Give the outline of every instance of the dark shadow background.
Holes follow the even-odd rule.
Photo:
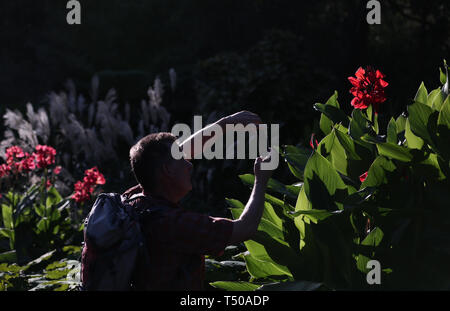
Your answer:
[[[31,102],[36,106],[44,104],[49,91],[63,89],[67,79],[73,79],[80,93],[88,94],[91,77],[96,73],[100,79],[100,89],[103,94],[112,87],[118,91],[118,103],[137,104],[147,96],[148,87],[158,75],[165,85],[169,85],[168,69],[174,68],[177,73],[176,91],[165,93],[163,104],[172,115],[172,123],[191,123],[192,115],[205,115],[216,110],[218,117],[244,109],[256,112],[268,123],[281,123],[280,144],[306,143],[320,114],[312,110],[314,102],[325,102],[337,89],[341,106],[350,111],[350,85],[346,77],[353,75],[359,66],[372,65],[386,74],[390,85],[386,90],[388,99],[382,106],[382,115],[397,116],[413,98],[421,80],[431,90],[439,85],[439,67],[445,57],[449,61],[450,1],[400,0],[381,1],[381,25],[367,25],[366,1],[351,0],[345,1],[230,0],[224,1],[188,0],[111,0],[81,1],[81,25],[67,25],[66,20],[66,1],[42,0],[37,1],[3,0],[0,4],[0,77],[1,115],[8,108],[24,109],[26,103]],[[252,161],[226,168],[221,162],[204,163],[198,166],[215,167],[215,173],[200,193],[193,192],[190,196],[202,205],[224,206],[224,196],[243,198],[248,194],[236,175],[251,172]],[[276,176],[286,182],[291,181],[282,163]],[[128,178],[123,188],[133,183]],[[205,177],[202,173],[195,177],[199,180]]]

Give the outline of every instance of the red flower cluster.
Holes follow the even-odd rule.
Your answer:
[[[35,154],[37,166],[39,168],[45,168],[50,165],[55,163],[55,159],[56,151],[55,149],[49,146],[41,145],[37,145],[36,148],[36,152]]]
[[[13,146],[7,149],[6,150],[6,164],[0,165],[0,178],[9,175],[11,172],[16,173],[28,172],[33,170],[37,168],[45,168],[55,163],[56,150],[49,146],[41,145],[36,146],[36,151],[31,154],[24,152],[22,148],[18,146]]]
[[[82,181],[77,181],[74,186],[74,192],[72,197],[75,201],[80,203],[89,200],[92,193],[95,185],[105,184],[105,179],[103,175],[98,170],[96,166],[92,168],[85,171],[85,175]]]
[[[350,89],[350,93],[355,96],[351,102],[352,106],[357,109],[364,109],[371,105],[373,105],[376,112],[378,111],[378,105],[386,100],[384,88],[388,86],[387,82],[382,79],[386,76],[378,70],[375,71],[372,67],[368,67],[364,69],[360,67],[355,74],[356,78],[354,77],[348,77],[349,81],[354,86]]]

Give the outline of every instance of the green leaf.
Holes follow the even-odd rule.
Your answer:
[[[336,133],[339,132],[334,128],[331,133],[324,138],[319,144],[317,148],[318,153],[319,153],[328,160],[330,161],[334,168],[343,174],[348,175],[347,168],[348,170],[348,163],[345,149],[340,143]]]
[[[212,286],[216,288],[225,290],[230,291],[253,291],[260,287],[262,285],[260,284],[256,284],[248,282],[244,282],[240,281],[239,282],[225,281],[219,281],[210,283],[208,283]]]
[[[12,251],[3,252],[5,253],[0,253],[0,263],[16,263],[17,261],[17,257],[16,250],[10,250]]]
[[[0,236],[6,237],[6,238],[10,239],[12,238],[14,234],[14,230],[4,228],[0,228]]]
[[[318,103],[317,102],[314,106],[315,109],[320,112],[324,114],[335,124],[341,123],[346,127],[350,126],[349,125],[349,119],[347,115],[341,110],[340,109],[330,105],[326,105]]]
[[[384,234],[382,230],[378,227],[376,227],[370,232],[362,242],[361,245],[370,246],[378,246],[381,242],[384,236]]]
[[[286,145],[282,154],[282,155],[287,163],[290,170],[293,174],[296,177],[300,180],[303,180],[304,169],[308,160],[312,153],[312,151],[308,149],[295,147],[296,146]]]
[[[428,95],[428,100],[427,104],[433,109],[439,111],[440,111],[441,108],[444,101],[445,101],[446,97],[445,93],[440,89],[442,88],[438,88],[434,90]],[[431,106],[430,104],[431,102]]]
[[[380,155],[383,155],[389,158],[404,162],[410,162],[413,158],[413,156],[408,148],[401,146],[389,143],[377,143],[376,146],[377,144],[378,151]]]
[[[36,226],[38,230],[38,233],[42,232],[46,232],[49,229],[50,225],[50,219],[46,218],[48,217],[45,217],[41,218],[39,222],[38,222]]]
[[[397,134],[399,134],[404,131],[405,131],[406,123],[406,119],[407,119],[404,115],[400,115],[396,120]]]
[[[269,284],[264,285],[259,288],[258,291],[313,291],[317,290],[324,285],[321,283],[312,282],[306,281],[293,281],[291,282],[284,282]]]
[[[274,191],[278,193],[283,194],[294,199],[296,199],[298,195],[298,189],[295,188],[297,187],[291,186],[286,186],[280,182],[272,178],[270,178],[267,185],[267,189]],[[249,186],[253,186],[254,184],[255,176],[252,174],[242,174],[244,175],[239,175],[239,177],[243,183]]]
[[[38,204],[40,203],[36,204],[34,209],[37,215],[41,217],[44,217],[45,215],[46,209],[45,211],[45,206],[42,204]]]
[[[244,204],[239,201],[240,200],[225,198],[227,199],[225,199],[228,204],[233,208],[238,209],[242,209],[242,211],[245,207]]]
[[[352,117],[349,128],[349,133],[352,138],[356,140],[359,140],[361,136],[363,136],[366,132],[367,134],[367,121],[362,112],[361,109],[354,109],[352,112]]]
[[[445,84],[447,79],[447,75],[443,72],[441,68],[439,68],[440,74],[440,81],[443,86]]]
[[[13,214],[13,210],[12,205],[6,204],[2,204],[2,216],[4,227],[8,229],[14,229]]]
[[[390,172],[394,172],[396,168],[392,161],[389,160],[382,156],[378,156],[369,168],[367,177],[361,185],[360,189],[363,189],[367,187],[377,187],[382,184],[387,183],[387,179],[386,175]]]
[[[387,134],[387,142],[395,144],[397,144],[398,139],[397,138],[397,125],[393,117],[391,119],[388,125]]]
[[[295,217],[297,217],[301,215],[305,215],[307,217],[312,221],[317,224],[318,222],[326,219],[331,216],[336,215],[337,215],[343,212],[343,210],[332,211],[322,210],[310,209],[312,210],[303,210],[297,211],[291,214]]]
[[[348,159],[357,160],[361,160],[361,159],[355,150],[355,146],[353,140],[346,134],[342,133],[342,131],[336,129],[335,133],[341,145],[345,150]]]
[[[247,269],[250,275],[256,279],[261,278],[265,278],[271,276],[276,276],[289,275],[282,271],[283,270],[278,269],[276,265],[270,262],[259,261],[255,258],[248,252],[243,257],[245,261]]]
[[[433,122],[431,117],[433,113],[433,109],[419,102],[415,102],[414,104],[408,106],[408,111],[409,117],[408,115],[409,124],[413,133],[427,142],[429,145],[434,146],[434,144],[431,138],[429,131],[429,122]]]
[[[414,99],[415,101],[420,103],[424,105],[427,105],[428,93],[426,88],[423,82],[422,82],[416,94]]]
[[[62,198],[58,191],[53,186],[47,191],[46,208],[49,209],[53,206],[61,202]]]
[[[335,202],[343,198],[338,198],[347,192],[347,188],[337,172],[328,160],[315,151],[306,165],[305,172],[305,180],[304,187],[306,195],[312,204],[313,208],[318,209],[334,210],[338,209]]]
[[[320,128],[324,135],[328,135],[331,131],[333,126],[333,121],[324,114],[322,114],[319,122]],[[337,91],[335,91],[333,95],[329,98],[325,105],[329,105],[335,107],[339,109],[339,104],[337,100]]]
[[[417,149],[422,149],[424,142],[421,138],[413,134],[413,133],[410,128],[410,124],[409,119],[407,119],[405,131],[405,137],[407,141],[407,144],[408,148]]]

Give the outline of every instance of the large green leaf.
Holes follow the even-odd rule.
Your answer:
[[[387,157],[393,159],[404,162],[409,162],[413,159],[413,155],[409,149],[402,146],[397,145],[389,143],[376,143],[379,154]]]
[[[291,198],[296,199],[298,195],[299,190],[298,187],[292,186],[287,185],[287,186],[276,180],[277,179],[270,178],[267,185],[267,189],[271,190],[276,192],[287,196]],[[242,174],[244,175],[239,175],[239,177],[243,183],[249,186],[253,186],[254,185],[255,177],[253,174]]]
[[[330,162],[318,153],[314,152],[307,164],[305,171],[305,181],[304,186],[305,192],[314,209],[336,210],[338,207],[342,208],[341,204],[336,202],[342,202],[348,194],[346,186]]]
[[[262,285],[248,282],[236,281],[237,282],[229,281],[218,281],[216,282],[208,283],[212,286],[216,288],[225,290],[230,291],[253,291],[260,287]]]
[[[295,217],[302,215],[304,215],[312,221],[317,224],[318,222],[326,219],[331,216],[340,214],[343,210],[332,211],[322,210],[310,209],[312,210],[303,210],[297,211],[292,214]]]
[[[320,123],[319,121],[320,128],[324,135],[328,135],[331,131],[333,126],[333,121],[324,114],[322,114],[320,118]],[[335,107],[339,109],[339,104],[337,100],[338,95],[336,90],[333,95],[329,98],[325,105],[329,105]]]
[[[339,142],[344,149],[346,153],[348,159],[359,160],[361,160],[360,156],[357,153],[355,149],[355,145],[353,140],[345,133],[345,135],[342,131],[338,130],[335,130],[336,137],[338,138]]]
[[[429,122],[433,122],[431,116],[433,112],[433,109],[419,102],[415,102],[414,104],[408,106],[408,112],[409,114],[408,119],[411,130],[414,134],[418,136],[424,140],[433,147],[434,145],[433,141],[429,132],[430,127]]]
[[[440,89],[442,88],[438,88],[434,90],[428,95],[428,100],[427,104],[434,110],[440,111],[442,105],[446,98],[446,94]],[[431,106],[430,104],[431,102]]]
[[[417,102],[421,103],[425,105],[427,105],[428,93],[426,88],[423,82],[420,85],[418,90],[415,96],[414,100]]]
[[[408,148],[415,149],[422,149],[424,142],[421,138],[413,134],[413,132],[411,131],[409,119],[407,119],[406,123],[405,132],[405,136],[407,143]]]
[[[47,191],[46,208],[49,209],[53,206],[56,205],[61,202],[62,198],[58,191],[53,187],[52,187]]]
[[[7,229],[12,229],[14,228],[13,215],[13,209],[12,205],[8,204],[2,204],[2,216],[4,227]]]
[[[397,144],[398,139],[397,138],[397,126],[395,121],[392,117],[388,125],[387,136],[387,140],[385,140],[389,143]]]
[[[369,168],[367,177],[361,185],[360,189],[363,189],[367,187],[377,187],[382,184],[387,183],[387,173],[391,173],[395,171],[396,167],[393,162],[389,160],[382,156],[378,156]]]
[[[336,107],[329,105],[317,103],[314,106],[315,109],[326,115],[329,119],[333,121],[334,124],[342,123],[345,127],[349,127],[349,119],[348,117],[343,111]]]
[[[340,143],[337,137],[336,132],[337,132],[334,128],[331,133],[324,138],[320,143],[317,149],[318,152],[329,161],[332,163],[333,167],[344,175],[348,175],[347,169],[348,167],[348,163],[346,153],[344,147]]]
[[[401,132],[405,131],[406,121],[407,118],[402,114],[396,120],[397,134],[400,134]]]
[[[303,180],[304,169],[308,160],[312,153],[310,149],[300,148],[290,145],[286,145],[282,154],[282,155],[287,163],[290,170],[299,180]]]
[[[254,258],[249,252],[243,256],[246,264],[247,269],[250,275],[256,279],[260,278],[264,278],[272,276],[279,276],[284,275],[288,276],[291,274],[287,274],[281,270],[277,268],[275,264],[268,262],[260,261]]]

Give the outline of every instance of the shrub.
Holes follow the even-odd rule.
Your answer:
[[[375,104],[388,105],[390,100],[369,101],[366,92],[381,91],[373,86],[366,89],[361,87],[362,80],[369,84],[381,83],[385,87],[386,83],[365,76],[371,70],[360,71],[355,78],[349,78],[353,85],[352,94],[359,99],[352,101],[355,107],[349,118],[340,108],[336,91],[325,104],[315,104],[314,108],[321,112],[320,125],[321,133],[316,133],[317,145],[312,141],[312,148],[299,146],[286,146],[280,151],[292,173],[300,181],[293,185],[285,185],[273,179],[269,181],[268,190],[282,195],[281,199],[266,193],[265,209],[257,233],[253,239],[245,242],[248,252],[243,254],[251,278],[249,283],[211,283],[215,287],[227,289],[270,289],[274,290],[345,289],[448,289],[450,252],[449,205],[450,174],[450,107],[448,67],[445,62],[445,70],[440,72],[442,86],[429,92],[422,82],[413,100],[407,107],[407,112],[389,122],[385,135],[380,134]],[[368,285],[369,260],[377,260],[381,265],[381,285]],[[233,218],[238,218],[244,207],[240,201],[229,199]],[[240,176],[244,183],[251,185],[255,176],[249,174]],[[374,71],[378,80],[382,75]],[[365,105],[360,105],[362,100],[368,100]]]

